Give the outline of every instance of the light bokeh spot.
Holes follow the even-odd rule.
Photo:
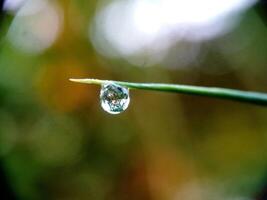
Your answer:
[[[62,16],[59,7],[54,3],[43,0],[27,0],[23,5],[18,11],[11,25],[7,35],[10,42],[13,46],[23,52],[36,55],[41,53],[53,45],[59,34],[62,27]]]
[[[161,62],[170,48],[176,45],[181,41],[185,41],[195,43],[197,49],[199,43],[216,38],[230,31],[238,21],[242,12],[254,4],[257,0],[228,0],[224,1],[216,0],[206,0],[202,1],[186,0],[128,0],[124,1],[114,1],[107,5],[101,7],[96,14],[94,23],[90,28],[90,37],[95,47],[100,54],[109,57],[119,57],[126,58],[130,63],[140,65],[140,57],[152,64]]]

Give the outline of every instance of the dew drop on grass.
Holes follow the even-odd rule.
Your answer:
[[[107,112],[111,114],[118,114],[126,110],[130,102],[129,89],[121,86],[117,84],[110,82],[102,85],[100,93],[100,100],[102,108]]]

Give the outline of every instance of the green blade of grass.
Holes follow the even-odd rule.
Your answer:
[[[112,82],[131,89],[135,89],[150,90],[166,92],[179,93],[187,94],[192,95],[204,96],[222,99],[226,99],[236,101],[265,106],[267,106],[267,94],[258,92],[248,91],[244,91],[233,89],[224,88],[210,87],[206,87],[186,85],[175,84],[155,83],[136,83],[132,82],[114,81],[109,80],[89,79],[70,79],[70,81],[81,83],[90,84],[96,84],[100,85]]]

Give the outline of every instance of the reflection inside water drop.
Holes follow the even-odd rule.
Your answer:
[[[129,89],[121,86],[117,84],[110,82],[109,83],[103,84],[101,88],[100,97],[101,105],[103,109],[107,112],[111,114],[118,114],[122,112],[127,109],[128,106],[130,101],[129,93]]]

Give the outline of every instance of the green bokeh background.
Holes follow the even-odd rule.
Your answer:
[[[52,47],[38,55],[27,54],[11,45],[6,36],[14,16],[10,14],[6,15],[1,25],[0,76],[0,159],[8,183],[18,199],[52,199],[81,200],[85,199],[100,200],[148,199],[155,200],[218,200],[222,199],[241,200],[253,199],[264,188],[267,178],[267,108],[233,102],[182,95],[143,91],[132,91],[130,107],[120,115],[109,115],[102,110],[99,104],[99,87],[78,84],[67,81],[72,77],[80,78],[87,77],[142,82],[162,82],[224,87],[267,92],[267,26],[254,8],[245,12],[237,26],[229,33],[216,39],[204,42],[200,49],[205,56],[187,68],[168,69],[162,65],[147,67],[132,66],[123,59],[108,59],[98,54],[88,39],[88,24],[97,11],[97,1],[76,0],[72,1],[57,0],[58,5],[62,7],[64,18],[64,28]],[[226,49],[222,51],[222,43]]]

